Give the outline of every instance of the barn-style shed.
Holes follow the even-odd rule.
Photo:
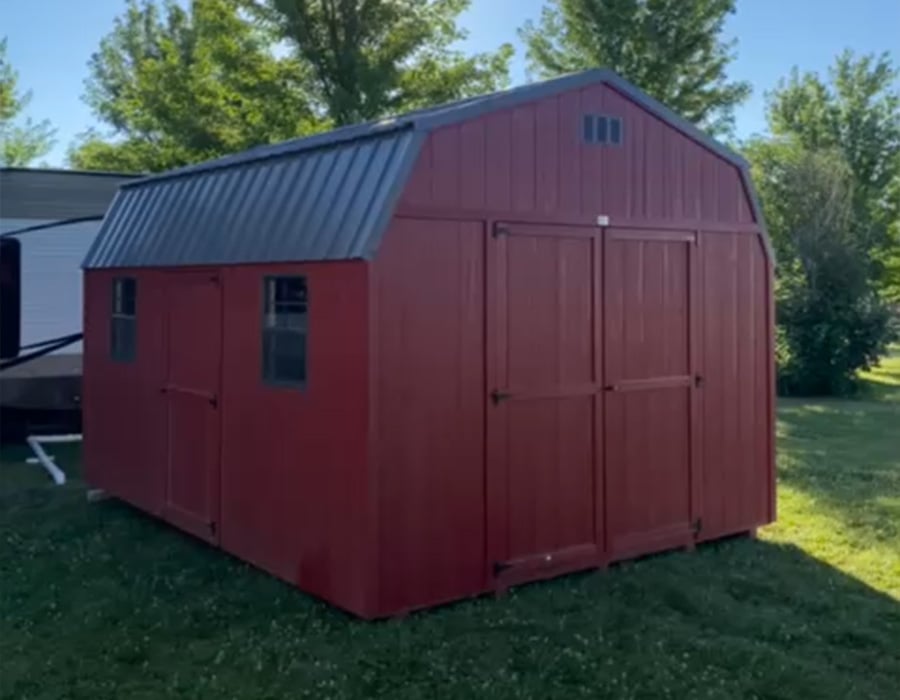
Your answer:
[[[640,555],[752,530],[774,518],[772,264],[766,235],[745,161],[613,73],[597,70],[243,153],[123,185],[85,262],[85,466],[88,482],[363,618],[385,616]]]

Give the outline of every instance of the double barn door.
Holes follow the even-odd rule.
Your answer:
[[[523,225],[498,225],[489,244],[488,349],[488,557],[498,585],[564,572],[693,541],[695,528],[691,487],[698,484],[692,439],[697,391],[701,383],[692,354],[694,233],[625,230]]]

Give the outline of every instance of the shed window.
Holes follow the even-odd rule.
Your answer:
[[[603,145],[620,145],[622,142],[622,121],[620,117],[604,115],[586,114],[583,120],[583,135],[585,142]]]
[[[264,382],[302,388],[306,385],[307,375],[308,295],[306,278],[299,276],[265,277],[263,290],[264,300],[262,338],[262,374]]]
[[[121,362],[130,362],[135,359],[136,351],[136,279],[121,277],[113,279],[112,292],[112,304],[110,342],[110,355],[113,360]]]

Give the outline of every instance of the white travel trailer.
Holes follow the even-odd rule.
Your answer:
[[[6,283],[15,275],[14,285],[5,285],[1,334],[19,334],[19,358],[23,359],[41,349],[54,347],[54,340],[76,337],[82,330],[82,280],[81,263],[100,226],[102,217],[121,183],[132,175],[41,169],[0,168],[0,241],[4,241],[4,272]],[[79,409],[81,377],[81,342],[76,340],[51,352],[0,370],[0,406],[5,412],[7,433],[12,426],[9,412],[71,412]],[[13,296],[18,296],[18,304],[13,303]]]

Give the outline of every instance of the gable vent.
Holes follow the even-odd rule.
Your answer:
[[[583,118],[583,137],[585,142],[602,145],[621,145],[623,138],[622,118],[606,115],[586,114]]]

